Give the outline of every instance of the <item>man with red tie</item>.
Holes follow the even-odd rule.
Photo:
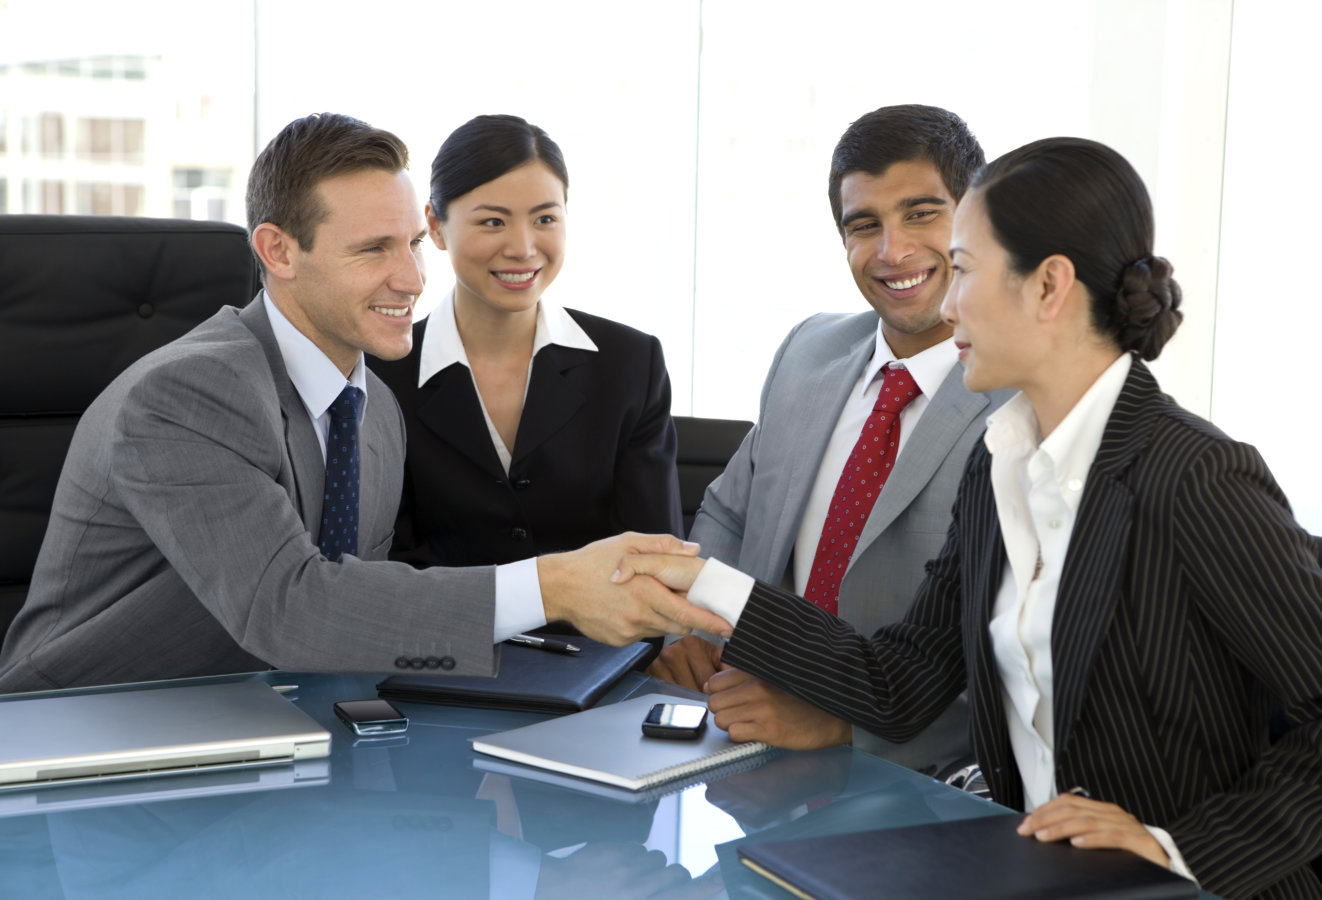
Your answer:
[[[868,632],[902,617],[924,574],[924,565],[942,547],[963,465],[989,414],[1005,397],[971,394],[965,387],[952,336],[939,311],[952,273],[949,252],[953,210],[985,156],[962,119],[940,108],[906,104],[873,110],[852,124],[834,148],[829,184],[832,212],[854,280],[871,310],[858,314],[818,314],[797,325],[780,346],[764,385],[758,421],[725,470],[709,487],[689,537],[701,545],[701,555],[717,558],[758,579],[784,585]],[[744,672],[719,666],[719,647],[693,636],[669,645],[649,671],[687,687],[706,690],[716,723],[737,740],[762,740],[803,750],[849,742],[917,769],[936,774],[969,758],[966,703],[962,697],[919,737],[901,746],[868,734]]]

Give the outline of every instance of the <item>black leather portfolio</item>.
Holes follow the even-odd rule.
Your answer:
[[[395,675],[377,684],[378,695],[389,699],[463,706],[554,713],[577,712],[592,706],[625,674],[655,651],[651,644],[640,642],[617,648],[579,636],[565,638],[581,649],[578,653],[561,653],[523,646],[501,645],[498,674],[493,677],[418,675]]]
[[[1044,843],[1018,834],[1019,813],[906,827],[739,846],[741,862],[798,896],[812,900],[927,900],[958,897],[964,900],[1069,900],[1076,897],[1097,900],[1171,900],[1198,896],[1198,885],[1125,850],[1076,849],[1066,842]]]

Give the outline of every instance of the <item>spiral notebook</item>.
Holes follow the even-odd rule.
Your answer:
[[[758,742],[736,743],[710,721],[699,740],[670,740],[647,737],[641,733],[641,722],[654,703],[685,702],[671,695],[650,694],[470,740],[475,751],[510,761],[636,791],[646,790],[676,779],[691,778],[707,771],[769,751],[768,745]]]

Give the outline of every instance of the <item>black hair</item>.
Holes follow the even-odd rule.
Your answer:
[[[432,163],[430,193],[432,212],[441,221],[446,221],[451,201],[534,160],[544,163],[563,184],[567,195],[569,183],[567,169],[559,146],[540,128],[519,117],[510,115],[481,115],[470,120],[450,134],[441,147]]]
[[[1036,141],[1000,157],[976,175],[972,188],[981,192],[995,238],[1009,253],[1011,268],[1021,275],[1031,272],[1046,257],[1057,254],[1070,258],[1077,278],[1089,291],[1092,326],[1123,350],[1154,360],[1182,321],[1181,292],[1169,261],[1153,255],[1154,219],[1150,197],[1139,175],[1125,158],[1106,145],[1082,138],[1057,137]]]
[[[985,163],[985,155],[977,140],[963,120],[949,111],[937,107],[909,104],[883,107],[868,113],[850,125],[833,150],[828,191],[834,222],[843,237],[841,187],[844,178],[855,171],[879,176],[895,163],[916,160],[929,161],[939,172],[946,189],[957,202],[962,198],[974,173]]]

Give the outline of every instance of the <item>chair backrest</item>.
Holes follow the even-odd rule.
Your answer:
[[[86,407],[121,371],[144,354],[184,334],[225,304],[244,306],[254,295],[260,282],[243,227],[224,223],[160,219],[80,216],[0,215],[0,536],[0,639],[23,601],[48,518],[53,495],[75,425]]]
[[[691,528],[695,514],[700,506],[707,486],[722,472],[753,424],[749,421],[690,417],[674,417],[677,434],[678,448],[677,458],[682,509],[686,534]]]

